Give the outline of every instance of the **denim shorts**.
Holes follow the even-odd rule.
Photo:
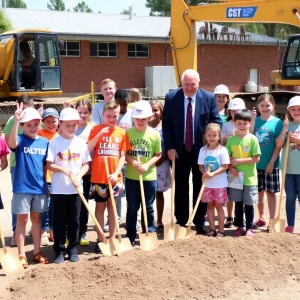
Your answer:
[[[244,185],[242,190],[237,189],[233,188],[229,188],[229,197],[230,201],[235,202],[244,202],[245,205],[247,205],[251,206],[257,203],[258,201],[258,190],[257,186],[246,186]]]
[[[44,212],[48,210],[48,200],[46,195],[21,194],[18,194],[14,193],[13,196],[12,201],[12,205],[11,209],[13,214],[27,214],[30,212],[36,212],[40,213]]]

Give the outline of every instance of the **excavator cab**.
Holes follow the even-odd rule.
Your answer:
[[[295,80],[300,79],[300,35],[296,34],[298,35],[294,35],[289,38],[287,48],[286,47],[284,58],[282,63],[282,67],[281,76],[283,80]]]

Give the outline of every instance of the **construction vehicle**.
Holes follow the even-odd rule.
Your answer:
[[[176,76],[177,85],[181,87],[181,74],[187,69],[193,69],[197,70],[197,46],[196,21],[209,22],[225,22],[248,23],[280,23],[293,25],[299,27],[300,25],[300,0],[219,0],[219,3],[200,4],[197,6],[188,6],[184,0],[171,0],[171,19],[170,42]],[[300,86],[300,35],[294,35],[289,37],[283,58],[281,64],[281,70],[278,72],[271,72],[271,76],[272,84],[275,89],[287,89],[270,91],[274,98],[276,103],[276,112],[280,115],[285,113],[288,101],[293,96],[300,93],[289,88]],[[261,93],[240,93],[235,96],[245,99],[247,107],[252,108],[256,99]]]

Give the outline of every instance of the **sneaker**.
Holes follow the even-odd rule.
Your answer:
[[[141,231],[142,229],[141,225],[139,221],[137,221],[136,224],[136,231]]]
[[[234,238],[235,237],[239,237],[243,235],[244,231],[243,228],[239,228],[241,227],[237,228],[233,233]]]
[[[266,225],[266,222],[263,220],[259,218],[259,219],[254,222],[253,227],[255,229],[260,228],[258,227],[262,227]]]
[[[14,233],[11,239],[10,244],[12,247],[16,247],[17,245],[15,235]]]
[[[253,230],[249,229],[248,231],[247,229],[246,236],[249,237],[254,237],[254,233]]]
[[[79,242],[81,246],[89,246],[89,240],[87,238],[86,233],[83,233],[81,236],[80,241],[81,242]]]
[[[69,257],[70,262],[79,262],[80,259],[77,253],[72,253],[74,254],[70,254]]]
[[[105,232],[109,232],[109,226],[108,221],[104,226],[103,231]]]
[[[55,264],[59,264],[64,263],[64,253],[62,252],[58,254],[55,258],[54,262]]]
[[[288,226],[285,228],[285,232],[289,233],[293,233],[294,231],[294,226]]]
[[[99,242],[98,240],[96,243],[95,249],[95,253],[98,254],[102,254],[102,250],[100,248],[98,244]]]
[[[41,237],[41,244],[40,242],[41,246],[47,246],[49,245],[49,241],[47,232],[44,232]]]
[[[231,228],[233,224],[233,220],[232,217],[228,217],[226,223],[224,225],[225,228]]]

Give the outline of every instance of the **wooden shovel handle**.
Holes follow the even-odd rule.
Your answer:
[[[278,208],[278,213],[277,220],[279,220],[281,215],[281,208],[283,200],[283,191],[284,191],[286,175],[287,167],[289,153],[290,139],[290,133],[288,133],[288,135],[285,148],[285,154],[283,167],[282,174],[282,179],[280,193],[280,198]]]
[[[3,249],[3,253],[5,254],[7,253],[7,249],[5,244],[5,240],[3,232],[2,225],[1,214],[0,217],[0,236],[2,244]]]
[[[174,218],[175,200],[174,201],[175,195],[175,160],[172,160],[172,168],[171,185],[171,223],[174,224]]]
[[[190,226],[193,220],[197,210],[203,193],[205,186],[205,181],[203,181],[202,186],[199,193],[198,197],[193,210],[188,221],[188,225]],[[212,165],[210,164],[207,169],[207,172],[210,172]]]
[[[103,237],[103,241],[104,243],[108,243],[107,239],[105,238],[105,234],[102,229],[94,214],[91,210],[84,196],[80,190],[79,187],[76,186],[74,177],[71,173],[70,178],[81,199],[85,206],[87,210],[91,216],[97,228]]]
[[[108,181],[109,190],[110,194],[109,201],[111,201],[112,206],[113,210],[114,218],[118,235],[118,239],[120,240],[121,239],[121,235],[119,225],[117,213],[114,196],[113,193],[112,185],[110,181]],[[107,157],[104,157],[105,169],[107,177],[109,176],[109,169],[107,159]]]
[[[148,234],[148,224],[146,208],[145,199],[144,189],[142,175],[143,174],[139,173],[140,192],[141,194],[142,210],[144,218],[144,222],[145,226],[146,234]],[[137,156],[137,160],[140,165],[140,158],[141,157]]]

